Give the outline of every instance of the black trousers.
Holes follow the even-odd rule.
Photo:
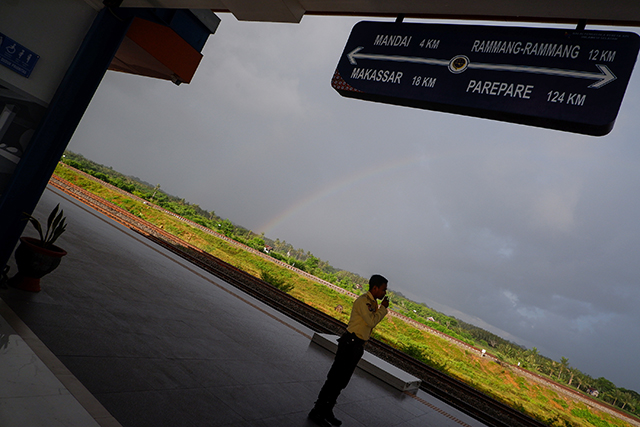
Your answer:
[[[355,334],[346,332],[338,340],[338,347],[334,361],[328,373],[327,378],[318,396],[318,402],[322,403],[335,404],[340,393],[348,384],[355,369],[364,352],[364,341],[356,337]]]

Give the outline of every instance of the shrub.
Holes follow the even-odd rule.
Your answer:
[[[607,421],[603,420],[589,411],[588,409],[580,409],[576,408],[571,410],[571,413],[575,416],[584,419],[594,426],[599,427],[612,427]]]
[[[290,292],[294,287],[294,285],[290,283],[286,283],[285,279],[272,274],[263,269],[262,269],[260,273],[262,280],[282,291],[286,293]]]

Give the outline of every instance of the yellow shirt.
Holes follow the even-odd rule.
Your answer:
[[[358,338],[367,341],[370,337],[372,329],[384,318],[387,313],[387,308],[383,306],[378,306],[377,302],[371,293],[367,292],[356,299],[354,303],[347,328],[347,332],[355,333]]]

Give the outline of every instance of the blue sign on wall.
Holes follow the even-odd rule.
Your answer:
[[[640,48],[640,38],[636,33],[555,29],[378,22],[364,22],[354,25],[331,84],[342,96],[492,119],[599,136],[609,133],[612,129]]]
[[[33,70],[40,56],[30,50],[19,44],[14,40],[0,33],[0,64],[25,77],[28,78]]]

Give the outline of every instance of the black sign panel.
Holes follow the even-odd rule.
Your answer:
[[[638,54],[640,38],[636,33],[555,29],[378,22],[364,22],[354,25],[331,84],[342,96],[473,116],[599,136],[609,133],[613,126]]]

